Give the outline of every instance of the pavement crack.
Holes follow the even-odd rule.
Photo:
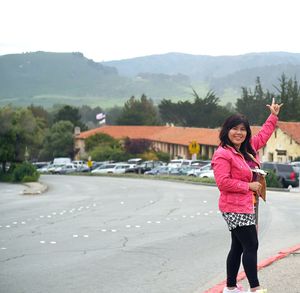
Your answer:
[[[179,209],[180,208],[174,208],[170,210],[167,215],[168,216],[174,212],[175,211]]]
[[[156,201],[152,201],[140,207],[135,209],[135,211],[138,211],[148,207],[155,204],[160,201],[160,199]]]
[[[16,259],[21,258],[27,255],[24,254],[22,255],[21,255],[9,258],[5,259],[1,261],[0,262],[5,262]]]
[[[128,239],[125,235],[124,240],[122,246],[125,247],[126,247],[128,240]]]

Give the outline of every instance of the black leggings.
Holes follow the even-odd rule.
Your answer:
[[[256,226],[252,225],[250,226],[244,226],[235,228],[231,232],[231,240],[232,238],[231,248],[227,258],[227,287],[236,287],[236,280],[240,265],[241,261],[241,256],[243,253],[242,261],[245,272],[251,288],[259,287],[259,283],[257,273],[257,256],[258,242]]]

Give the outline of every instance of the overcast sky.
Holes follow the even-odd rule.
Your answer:
[[[81,52],[87,57],[96,61],[105,61],[172,52],[178,52],[202,55],[235,55],[253,52],[283,51],[300,53],[299,29],[300,25],[299,13],[300,1],[295,0],[164,0],[0,0],[0,55],[36,51],[63,52]]]

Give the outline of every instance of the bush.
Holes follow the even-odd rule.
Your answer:
[[[127,161],[130,157],[130,155],[124,152],[122,149],[118,148],[113,148],[109,146],[103,146],[105,145],[96,147],[89,153],[94,161]]]
[[[35,167],[31,164],[27,162],[22,162],[24,163],[13,165],[9,172],[11,175],[11,181],[14,182],[33,182],[38,181],[40,174],[37,172]]]
[[[158,160],[158,157],[157,157],[155,152],[151,151],[147,151],[149,152],[145,152],[139,156],[141,157],[141,158],[146,161],[157,160]]]
[[[159,160],[165,162],[169,162],[170,158],[170,154],[165,152],[158,151],[157,153],[156,151],[156,155],[158,159]]]
[[[274,187],[281,188],[282,186],[282,185],[279,181],[277,177],[275,172],[271,170],[267,170],[268,174],[266,177],[266,181],[267,187]]]
[[[0,171],[0,181],[5,182],[10,182],[12,181],[11,174],[7,173],[5,173],[2,171]]]

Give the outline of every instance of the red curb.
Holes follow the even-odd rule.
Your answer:
[[[258,270],[260,270],[285,257],[286,257],[292,253],[297,251],[300,250],[300,244],[299,244],[290,248],[282,250],[277,254],[276,255],[266,259],[266,260],[261,261],[258,265]],[[222,291],[224,287],[226,284],[226,280],[224,280],[224,281],[205,291],[202,293],[222,293]],[[239,281],[243,280],[246,276],[244,271],[243,271],[239,273],[237,277],[237,281]]]

